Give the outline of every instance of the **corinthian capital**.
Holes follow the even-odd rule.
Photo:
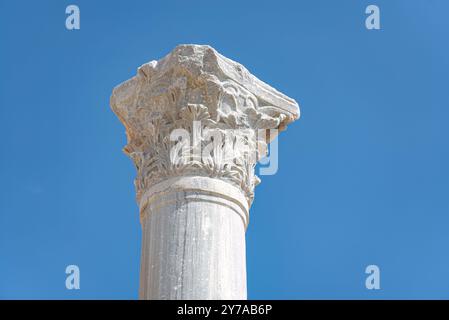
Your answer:
[[[266,152],[266,144],[276,135],[266,133],[284,130],[288,124],[299,117],[299,108],[294,100],[277,91],[252,75],[244,66],[221,55],[211,47],[203,45],[180,45],[165,57],[158,61],[151,61],[138,68],[137,75],[116,87],[111,98],[111,107],[126,127],[128,142],[124,150],[134,161],[138,173],[135,181],[138,202],[142,202],[146,190],[163,181],[174,177],[195,176],[215,178],[228,182],[242,191],[249,205],[252,201],[255,187],[259,180],[254,173],[254,168],[257,162]]]

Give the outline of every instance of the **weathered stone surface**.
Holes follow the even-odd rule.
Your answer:
[[[126,127],[128,143],[124,150],[133,160],[137,169],[136,188],[143,231],[140,297],[146,299],[246,299],[245,245],[244,234],[249,218],[249,211],[254,195],[254,187],[259,181],[254,172],[255,163],[266,153],[266,132],[271,129],[284,130],[287,125],[299,117],[299,108],[295,101],[272,88],[252,75],[242,65],[224,57],[208,46],[198,45],[180,45],[163,59],[146,63],[139,68],[136,76],[116,87],[111,98],[111,107]]]

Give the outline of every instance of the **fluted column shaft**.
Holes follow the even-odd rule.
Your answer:
[[[238,189],[223,181],[205,177],[181,177],[170,179],[155,186],[149,192],[142,205],[142,250],[140,288],[139,295],[141,299],[246,299],[245,231],[247,220],[248,210],[245,197]]]

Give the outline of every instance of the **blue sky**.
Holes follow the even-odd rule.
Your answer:
[[[449,298],[449,41],[448,2],[443,0],[423,1],[225,1],[2,1],[0,5],[0,132],[2,139],[0,166],[0,298],[79,299],[137,299],[141,233],[133,183],[135,172],[132,162],[120,151],[126,142],[124,128],[108,106],[112,87],[134,75],[137,67],[148,61],[161,58],[180,43],[210,44],[225,56],[241,63],[261,79],[297,100],[301,106],[302,117],[279,138],[279,172],[273,176],[264,176],[257,190],[247,234],[248,295],[252,299],[336,299]],[[65,28],[65,7],[76,3],[81,11],[81,30],[69,31]],[[366,30],[364,9],[370,4],[379,5],[381,14],[381,30]],[[381,289],[376,291],[365,289],[365,266],[377,264],[381,271]],[[81,290],[65,289],[65,266],[77,264],[81,270]]]

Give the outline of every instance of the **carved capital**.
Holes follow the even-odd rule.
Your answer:
[[[299,117],[299,109],[296,102],[267,85],[252,75],[241,65],[222,56],[209,46],[197,45],[180,45],[163,59],[146,63],[139,68],[136,76],[116,87],[111,98],[111,107],[126,127],[128,142],[124,150],[133,160],[137,169],[137,177],[135,183],[138,202],[147,189],[169,178],[185,176],[200,176],[220,179],[233,185],[242,191],[250,205],[254,196],[254,187],[259,181],[253,172],[257,161],[266,153],[266,132],[271,129],[284,130],[288,124]]]

